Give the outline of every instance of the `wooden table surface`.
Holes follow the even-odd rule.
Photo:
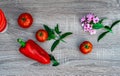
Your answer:
[[[92,12],[90,13],[94,13],[99,17],[105,17],[109,18],[103,22],[107,25],[109,25],[114,21],[120,19],[120,0],[0,0],[0,8],[4,11],[7,18],[8,24],[8,28],[6,32],[4,33],[0,33],[0,76],[120,76],[120,28],[120,24],[116,25],[113,29],[113,33],[110,33],[99,42],[97,42],[97,37],[105,30],[97,30],[97,34],[92,36],[82,30],[79,19],[86,14]],[[60,25],[60,29],[64,32],[65,32],[69,31],[74,33],[70,36],[65,39],[66,43],[60,43],[60,44],[52,53],[60,63],[60,65],[54,68],[51,64],[47,65],[43,65],[26,57],[21,54],[18,50],[20,46],[17,42],[16,40],[17,38],[21,38],[27,41],[28,39],[32,39],[36,42],[48,52],[51,53],[50,50],[50,46],[52,45],[53,41],[48,41],[44,43],[41,43],[36,40],[34,35],[37,30],[43,28],[43,24],[46,24],[50,26],[50,27],[54,27],[57,23]],[[17,19],[19,15],[24,12],[28,12],[31,13],[34,19],[34,22],[32,26],[28,29],[24,29],[19,27],[17,23]],[[80,52],[78,47],[80,43],[84,41],[85,40],[87,40],[92,42],[94,47],[92,52],[88,55],[84,55]]]

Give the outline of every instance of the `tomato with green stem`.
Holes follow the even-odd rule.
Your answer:
[[[41,29],[37,31],[35,37],[36,35],[36,39],[40,42],[45,42],[48,38],[48,32],[46,30],[42,29]]]
[[[93,47],[92,43],[88,41],[85,41],[81,43],[79,48],[80,50],[83,54],[87,54],[91,52],[93,48]]]
[[[33,21],[32,15],[29,13],[24,13],[20,14],[20,16],[18,18],[18,23],[20,27],[24,28],[28,28],[32,25]]]

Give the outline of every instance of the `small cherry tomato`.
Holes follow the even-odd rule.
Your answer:
[[[42,29],[41,29],[37,31],[36,34],[36,39],[40,42],[45,42],[48,38],[48,32],[46,30]]]
[[[22,13],[18,18],[18,23],[20,27],[24,28],[28,28],[32,25],[33,21],[33,19],[31,15],[32,14],[26,13]]]
[[[83,54],[87,54],[91,52],[93,48],[93,47],[92,43],[88,41],[85,41],[81,43],[79,48],[80,50]]]

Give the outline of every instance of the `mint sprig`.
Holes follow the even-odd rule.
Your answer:
[[[94,23],[96,24],[93,24],[92,28],[95,29],[100,29],[104,27],[103,24],[99,23]]]
[[[106,31],[99,35],[98,40],[97,39],[98,43],[100,39],[101,40],[107,33],[111,32],[112,34],[112,28],[120,22],[120,20],[116,20],[118,21],[113,22],[109,28],[109,26],[105,26],[102,28],[106,29]],[[102,21],[104,20],[103,18]],[[102,24],[102,23],[101,22],[101,24]]]
[[[55,39],[56,37],[53,29],[52,29],[46,25],[45,24],[43,25],[45,29],[48,33],[48,40]]]
[[[56,40],[56,42],[55,40],[51,47],[51,51],[52,53],[55,48],[60,42],[60,40]]]
[[[103,38],[109,31],[105,31],[107,32],[102,32],[104,33],[100,34],[97,41],[99,42],[99,40]]]
[[[111,26],[111,29],[117,24],[120,22],[120,20],[116,20],[118,21],[113,22]]]
[[[48,33],[48,40],[55,40],[51,47],[51,52],[53,52],[53,51],[61,41],[64,42],[66,41],[62,40],[73,33],[71,32],[67,32],[62,34],[62,33],[59,29],[59,25],[57,24],[54,28],[54,29],[51,28],[46,25],[43,25],[45,29]]]
[[[112,29],[108,26],[104,26],[104,30],[105,29],[110,32],[112,33]]]
[[[55,32],[59,35],[62,33],[59,29],[59,25],[57,24],[54,30],[55,30]]]
[[[68,36],[72,34],[71,32],[67,32],[65,33],[60,36],[60,40],[61,40]]]
[[[44,28],[48,33],[48,40],[54,40],[54,41],[51,47],[51,52],[53,52],[53,51],[58,45],[61,41],[64,42],[65,42],[63,39],[68,36],[72,34],[71,32],[62,33],[62,31],[60,31],[58,23],[53,29],[49,27],[49,26],[44,24],[44,26],[43,24]],[[52,54],[49,54],[51,60],[53,64],[52,66],[58,66],[59,64],[60,63],[56,60]]]

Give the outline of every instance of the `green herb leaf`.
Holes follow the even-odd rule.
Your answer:
[[[99,23],[95,23],[97,24],[93,24],[92,28],[93,26],[93,29],[99,29],[104,27],[103,24]]]
[[[114,26],[120,22],[120,20],[118,20],[114,22],[113,23],[111,26],[111,30],[113,27]]]
[[[54,34],[50,34],[52,35],[49,35],[47,40],[55,39],[56,37],[56,35]]]
[[[99,36],[97,41],[99,42],[99,40],[103,38],[109,31],[105,31],[107,32],[104,32],[100,35]]]
[[[59,31],[59,25],[57,24],[55,28],[55,32],[58,34],[62,33]]]
[[[51,28],[44,24],[43,27],[44,25],[45,30],[49,33],[50,33],[54,34],[53,30]]]
[[[112,29],[108,26],[104,26],[104,27],[107,31],[112,32]]]
[[[71,32],[67,32],[63,34],[60,36],[60,39],[62,39],[66,37],[68,37],[66,36],[73,34]]]
[[[47,26],[48,25],[43,25],[45,29],[48,33],[48,40],[55,39],[56,35],[54,34],[54,30]]]
[[[57,40],[52,44],[51,48],[51,52],[53,52],[53,51],[58,44],[59,44],[60,40]]]
[[[106,19],[108,18],[104,18],[100,20],[99,23],[101,23]]]
[[[52,60],[53,65],[51,66],[58,66],[59,64],[59,63],[52,54],[49,54],[50,58],[51,62]]]

